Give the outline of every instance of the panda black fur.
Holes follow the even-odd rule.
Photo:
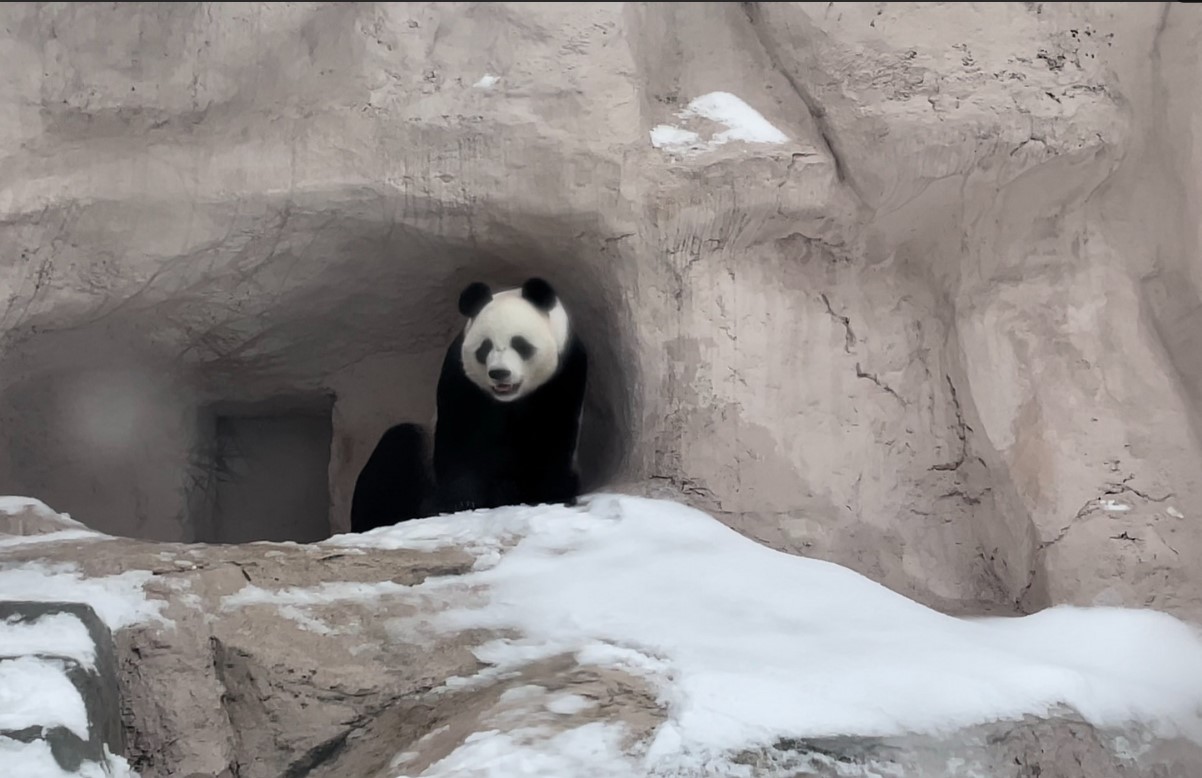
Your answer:
[[[357,479],[351,505],[351,530],[358,533],[425,515],[430,488],[425,457],[425,442],[423,430],[415,424],[400,424],[389,429],[383,434]]]
[[[438,385],[434,448],[435,510],[442,513],[506,505],[552,503],[575,504],[580,488],[575,455],[588,370],[587,354],[553,288],[544,280],[532,277],[522,287],[493,294],[487,285],[477,282],[465,288],[459,298],[459,311],[469,320],[446,353]]]

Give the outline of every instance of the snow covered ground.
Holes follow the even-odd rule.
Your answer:
[[[620,754],[612,728],[517,742],[512,732],[482,733],[426,772],[426,776],[515,775],[498,764],[542,764],[571,773],[586,754],[595,775],[678,773],[715,765],[734,750],[769,745],[778,738],[859,735],[940,734],[981,723],[1073,708],[1099,728],[1139,722],[1162,736],[1184,735],[1202,741],[1202,637],[1189,625],[1159,612],[1110,608],[1057,607],[1025,618],[960,619],[939,614],[838,565],[779,553],[746,539],[705,514],[674,503],[601,494],[583,508],[518,507],[435,518],[329,540],[330,545],[425,548],[444,543],[474,548],[480,555],[477,570],[465,578],[429,580],[419,587],[433,594],[442,586],[487,587],[486,605],[441,613],[440,628],[454,630],[476,627],[517,629],[524,638],[485,645],[477,655],[501,670],[570,650],[582,663],[617,664],[644,674],[656,684],[669,717],[642,754]]]
[[[705,514],[671,502],[600,494],[576,506],[515,507],[420,520],[359,535],[340,535],[321,544],[344,549],[457,547],[477,557],[472,573],[427,579],[417,586],[330,581],[311,587],[271,590],[248,586],[222,600],[222,609],[269,604],[307,629],[333,634],[319,619],[322,606],[410,597],[444,603],[426,628],[448,631],[482,627],[520,636],[486,643],[475,652],[488,666],[477,678],[449,680],[448,686],[484,682],[537,659],[570,653],[583,665],[616,667],[643,677],[657,692],[667,719],[639,748],[624,747],[622,722],[596,721],[564,730],[544,726],[537,710],[566,715],[589,708],[589,699],[524,686],[513,724],[475,733],[451,753],[418,774],[427,778],[518,775],[593,776],[740,774],[729,758],[738,751],[769,746],[780,738],[951,733],[966,726],[1072,708],[1099,728],[1139,724],[1162,736],[1183,735],[1202,742],[1202,635],[1185,623],[1155,611],[1060,607],[1022,618],[960,619],[939,614],[838,565],[779,553],[746,539]],[[87,601],[111,628],[160,618],[161,602],[145,599],[143,571],[89,580],[65,566],[5,566],[0,554],[0,590],[6,598]],[[42,619],[40,634],[13,624],[0,624],[0,654],[43,653],[48,640],[84,666],[95,660],[70,619]],[[60,777],[43,745],[0,739],[0,764],[19,766],[16,775]],[[15,677],[0,673],[0,698],[43,699],[59,680],[41,677],[44,667]],[[66,704],[37,710],[11,703],[7,714],[79,727],[79,709]],[[394,759],[395,776],[406,776],[407,753]]]

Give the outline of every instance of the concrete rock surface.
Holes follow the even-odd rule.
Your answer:
[[[0,548],[0,570],[69,569],[84,582],[134,575],[158,617],[128,624],[115,632],[116,653],[97,654],[99,674],[119,682],[126,759],[142,778],[281,778],[392,778],[423,775],[477,775],[438,764],[484,733],[507,733],[528,749],[591,725],[621,727],[623,754],[641,754],[668,716],[663,690],[636,666],[588,660],[575,650],[514,665],[492,663],[489,646],[499,640],[522,640],[520,632],[436,627],[439,614],[480,607],[492,594],[466,574],[493,564],[508,548],[485,551],[434,543],[430,549],[386,549],[337,544],[200,545],[99,538],[28,542]],[[1142,729],[1100,731],[1067,710],[1044,717],[998,722],[929,737],[784,739],[769,748],[734,755],[732,762],[757,777],[905,775],[914,778],[985,775],[1001,778],[1187,778],[1202,768],[1202,748],[1186,740],[1164,740]],[[584,751],[578,776],[598,774]],[[111,712],[94,720],[114,724]],[[475,755],[472,770],[488,762]]]
[[[212,455],[212,418],[235,406],[250,414],[323,404],[332,426],[328,472],[331,528],[345,530],[353,482],[381,432],[395,422],[429,420],[440,359],[457,326],[454,298],[469,280],[511,284],[541,273],[561,290],[594,357],[581,458],[589,484],[673,490],[771,547],[838,561],[920,601],[950,610],[1032,611],[1052,603],[1125,603],[1202,617],[1202,420],[1202,243],[1198,71],[1202,10],[1180,3],[475,3],[12,4],[0,8],[0,482],[121,535],[168,541],[206,539],[222,469]],[[196,655],[275,685],[308,684],[254,668],[229,639],[197,636]],[[218,588],[239,582],[239,566],[223,563],[195,576]],[[333,723],[290,733],[317,748],[342,730]],[[438,661],[468,661],[451,647]]]

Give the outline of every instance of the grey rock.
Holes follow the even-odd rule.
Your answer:
[[[4,736],[27,742],[41,738],[50,745],[54,758],[65,771],[76,771],[84,760],[103,764],[106,759],[105,749],[114,754],[122,754],[124,750],[122,726],[122,705],[112,633],[91,608],[85,604],[65,602],[30,602],[0,601],[0,622],[37,624],[40,619],[53,614],[68,614],[82,621],[92,639],[95,655],[95,668],[82,667],[74,658],[41,652],[37,656],[62,662],[69,681],[79,690],[87,714],[88,736],[86,740],[64,727],[31,727],[18,731],[0,732]],[[0,645],[0,662],[16,657],[5,655],[4,646]]]

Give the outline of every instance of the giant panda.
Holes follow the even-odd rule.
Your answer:
[[[588,355],[552,285],[540,278],[530,278],[521,287],[495,293],[483,282],[473,282],[462,290],[457,306],[467,322],[446,353],[437,389],[433,465],[435,484],[434,509],[441,513],[518,504],[561,503],[575,505],[580,489],[576,452],[588,370]]]
[[[574,506],[580,490],[576,453],[588,368],[587,353],[554,289],[544,279],[530,278],[521,287],[493,293],[487,285],[476,281],[462,290],[457,307],[467,321],[446,352],[437,386],[432,490],[425,464],[425,439],[418,424],[398,424],[384,433],[358,478],[352,498],[351,531],[358,532],[434,514],[518,504],[561,503]]]

